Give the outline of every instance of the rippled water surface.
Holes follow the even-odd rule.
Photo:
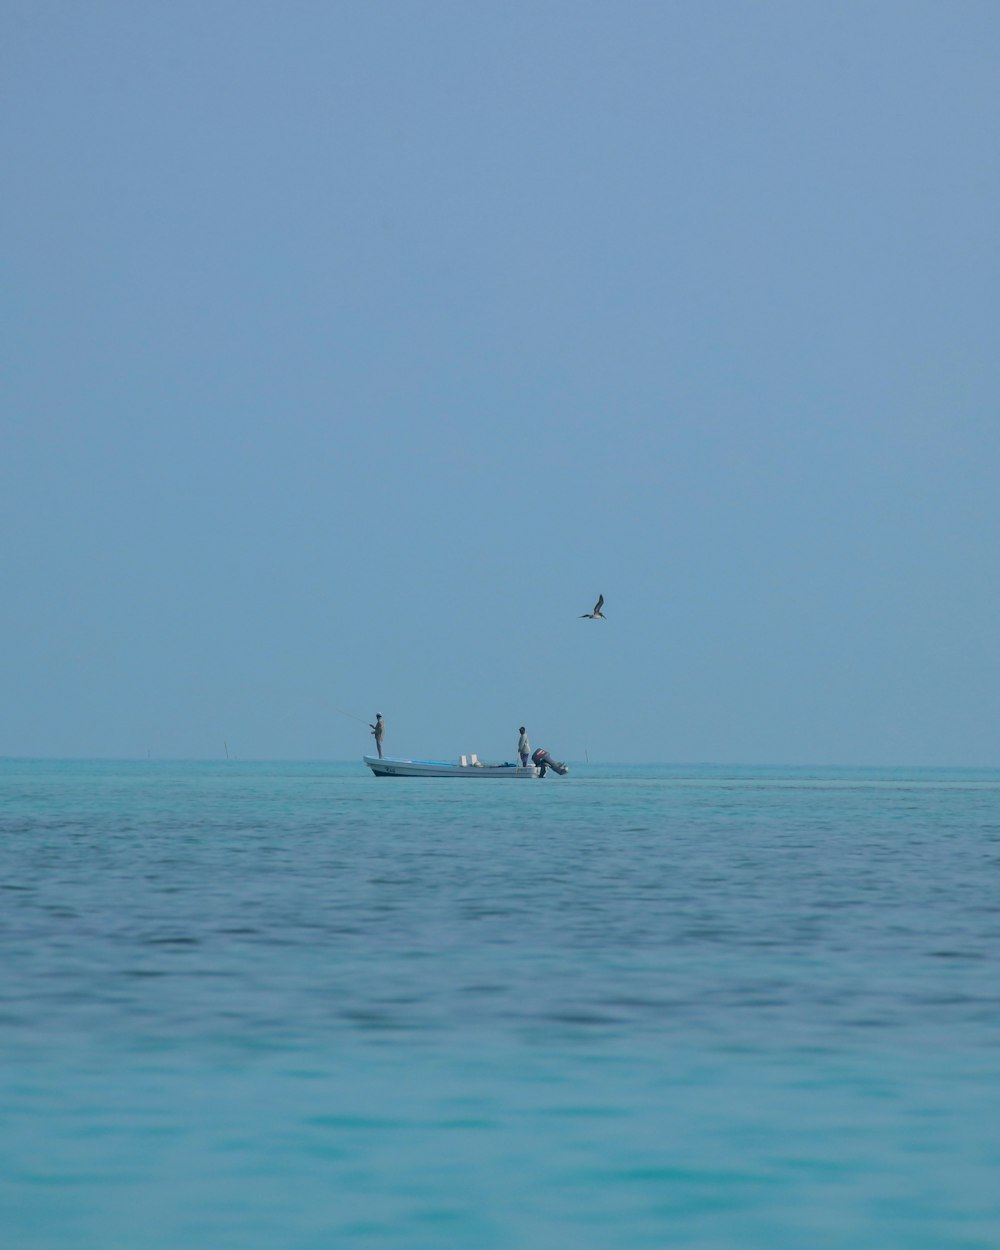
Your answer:
[[[995,1249],[1000,1243],[1000,777],[998,772],[584,768],[539,782],[378,780],[353,765],[68,763],[0,761],[0,1222],[17,1250],[424,1248],[694,1247]]]

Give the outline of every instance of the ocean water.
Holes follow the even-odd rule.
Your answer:
[[[1000,772],[574,767],[571,776],[530,783],[375,780],[358,764],[62,763],[0,760],[0,1243],[12,1250],[561,1250],[691,1247],[700,1250],[995,1250],[1000,1244]]]

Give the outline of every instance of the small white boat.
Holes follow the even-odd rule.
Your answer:
[[[457,762],[434,762],[364,756],[364,762],[377,777],[497,778],[509,778],[514,779],[535,778],[540,776],[540,769],[533,764],[523,767],[512,764],[482,764],[474,754],[470,756],[460,756]]]

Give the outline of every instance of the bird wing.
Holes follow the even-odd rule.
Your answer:
[[[600,612],[604,604],[604,597],[601,593],[595,606],[594,611],[595,614]]]

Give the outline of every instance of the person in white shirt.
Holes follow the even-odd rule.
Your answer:
[[[520,735],[517,747],[517,751],[520,761],[521,768],[527,766],[531,750],[525,727],[521,726],[518,731]]]
[[[372,734],[374,737],[379,759],[383,759],[383,742],[385,734],[385,722],[380,713],[376,713],[376,723],[370,726]]]

